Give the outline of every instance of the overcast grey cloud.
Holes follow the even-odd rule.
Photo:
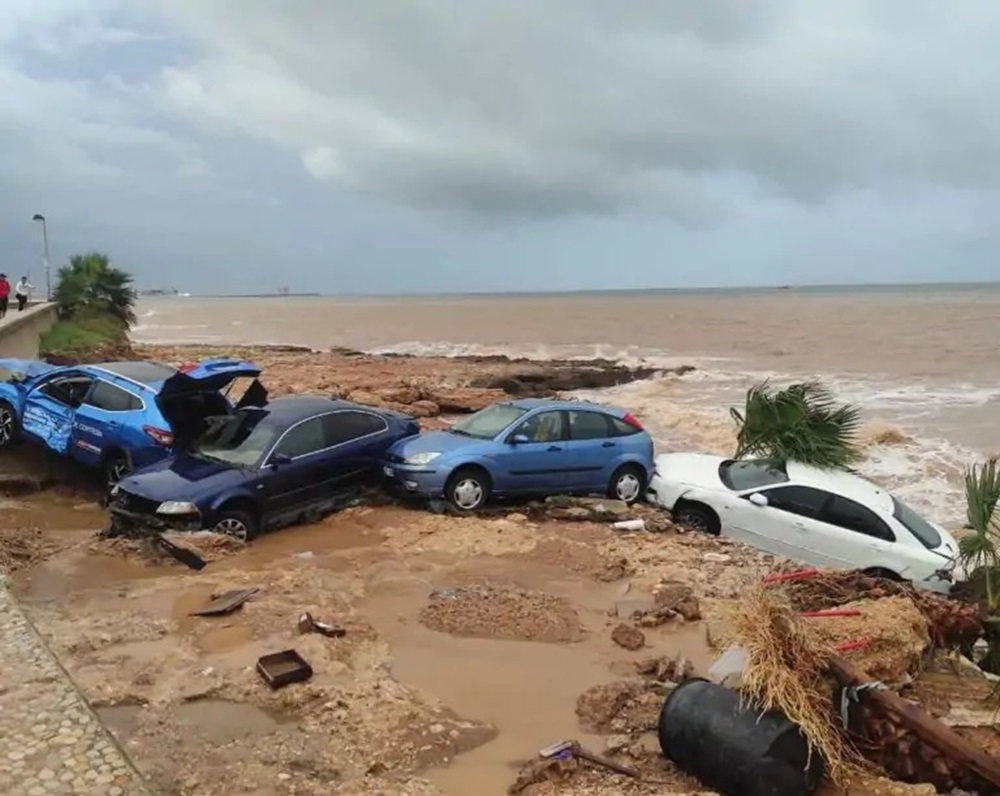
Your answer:
[[[56,257],[80,248],[106,248],[146,285],[173,284],[192,290],[233,290],[234,274],[266,291],[280,284],[332,292],[540,289],[995,278],[1000,242],[994,228],[1000,204],[1000,57],[992,43],[1000,26],[1000,6],[990,0],[805,3],[789,0],[607,3],[600,0],[428,0],[319,3],[308,0],[161,0],[146,5],[114,0],[7,0],[0,23],[0,233],[13,271],[37,258],[37,233],[27,220],[39,210],[51,217]]]

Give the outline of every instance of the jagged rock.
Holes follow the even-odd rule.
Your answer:
[[[645,645],[645,636],[642,631],[635,627],[625,623],[621,623],[613,630],[611,638],[614,642],[623,648],[632,651],[640,649]]]

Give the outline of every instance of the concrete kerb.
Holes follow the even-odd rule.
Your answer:
[[[0,622],[0,664],[0,672],[5,680],[12,679],[13,665],[3,660],[8,649],[21,665],[31,666],[32,661],[20,659],[16,650],[19,645],[11,636],[19,632],[28,634],[32,643],[42,652],[50,666],[57,678],[62,680],[75,705],[65,698],[57,706],[67,714],[83,715],[91,727],[84,730],[75,748],[82,759],[86,756],[88,768],[60,768],[48,762],[36,775],[25,769],[20,775],[10,767],[25,757],[22,751],[4,749],[0,759],[0,791],[11,796],[46,796],[50,794],[96,794],[122,796],[156,796],[128,754],[112,733],[101,720],[48,643],[8,589],[5,576],[0,575],[0,620],[6,614],[14,617],[13,627],[10,621]],[[25,738],[24,744],[34,743],[34,756],[40,757],[51,752],[52,741],[37,737],[49,731],[44,725],[13,727],[1,727],[13,717],[8,710],[0,711],[0,738]],[[12,688],[0,681],[0,700],[11,691],[28,690],[33,685],[42,685],[51,702],[58,700],[58,693],[50,696],[49,691],[57,691],[50,684],[27,681],[15,684]],[[74,741],[69,730],[63,735],[63,729],[71,724],[68,718],[60,722],[56,744],[65,747]],[[22,722],[28,726],[34,719],[25,717]],[[29,737],[33,730],[36,738]]]

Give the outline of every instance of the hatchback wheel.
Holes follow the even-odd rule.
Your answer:
[[[242,542],[247,542],[253,539],[257,534],[257,523],[255,519],[250,513],[236,510],[226,510],[221,513],[212,530],[218,534],[230,536]]]
[[[464,468],[455,472],[448,481],[445,490],[445,497],[451,505],[463,512],[470,512],[482,508],[486,503],[489,497],[491,487],[489,477],[484,471],[478,468]]]
[[[0,401],[0,448],[7,447],[16,441],[18,433],[18,428],[17,419],[13,408],[7,401]]]
[[[645,485],[645,477],[643,471],[636,465],[627,465],[620,468],[613,474],[609,484],[608,497],[614,499],[620,500],[628,504],[634,503],[641,498]]]

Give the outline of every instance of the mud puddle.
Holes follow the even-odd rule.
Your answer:
[[[456,757],[448,766],[422,773],[448,796],[505,794],[522,762],[536,757],[540,749],[559,741],[574,738],[598,751],[604,750],[604,739],[580,731],[575,709],[579,695],[596,685],[621,679],[623,670],[635,674],[630,662],[657,655],[672,656],[683,654],[703,673],[712,660],[701,622],[674,631],[648,632],[648,646],[636,654],[616,648],[610,640],[611,617],[607,616],[618,592],[617,588],[554,579],[552,571],[536,571],[518,570],[518,586],[544,589],[547,593],[569,600],[577,607],[587,634],[572,644],[454,636],[422,626],[418,617],[434,587],[410,580],[384,585],[358,607],[392,647],[393,677],[437,698],[463,718],[493,723],[499,733],[494,740]],[[493,563],[499,576],[511,570]]]
[[[93,554],[86,549],[86,543],[93,538],[91,532],[76,532],[71,539],[67,531],[67,541],[75,542],[74,547],[14,576],[12,582],[19,598],[29,603],[41,603],[57,601],[76,593],[109,587],[117,584],[178,574],[175,567],[148,565],[127,558]]]
[[[270,711],[250,704],[216,699],[206,699],[176,705],[170,712],[172,723],[204,740],[218,745],[250,737],[266,736],[294,723],[295,719],[276,711]],[[120,741],[127,741],[137,730],[145,717],[146,707],[139,705],[118,705],[95,709],[98,715]]]

